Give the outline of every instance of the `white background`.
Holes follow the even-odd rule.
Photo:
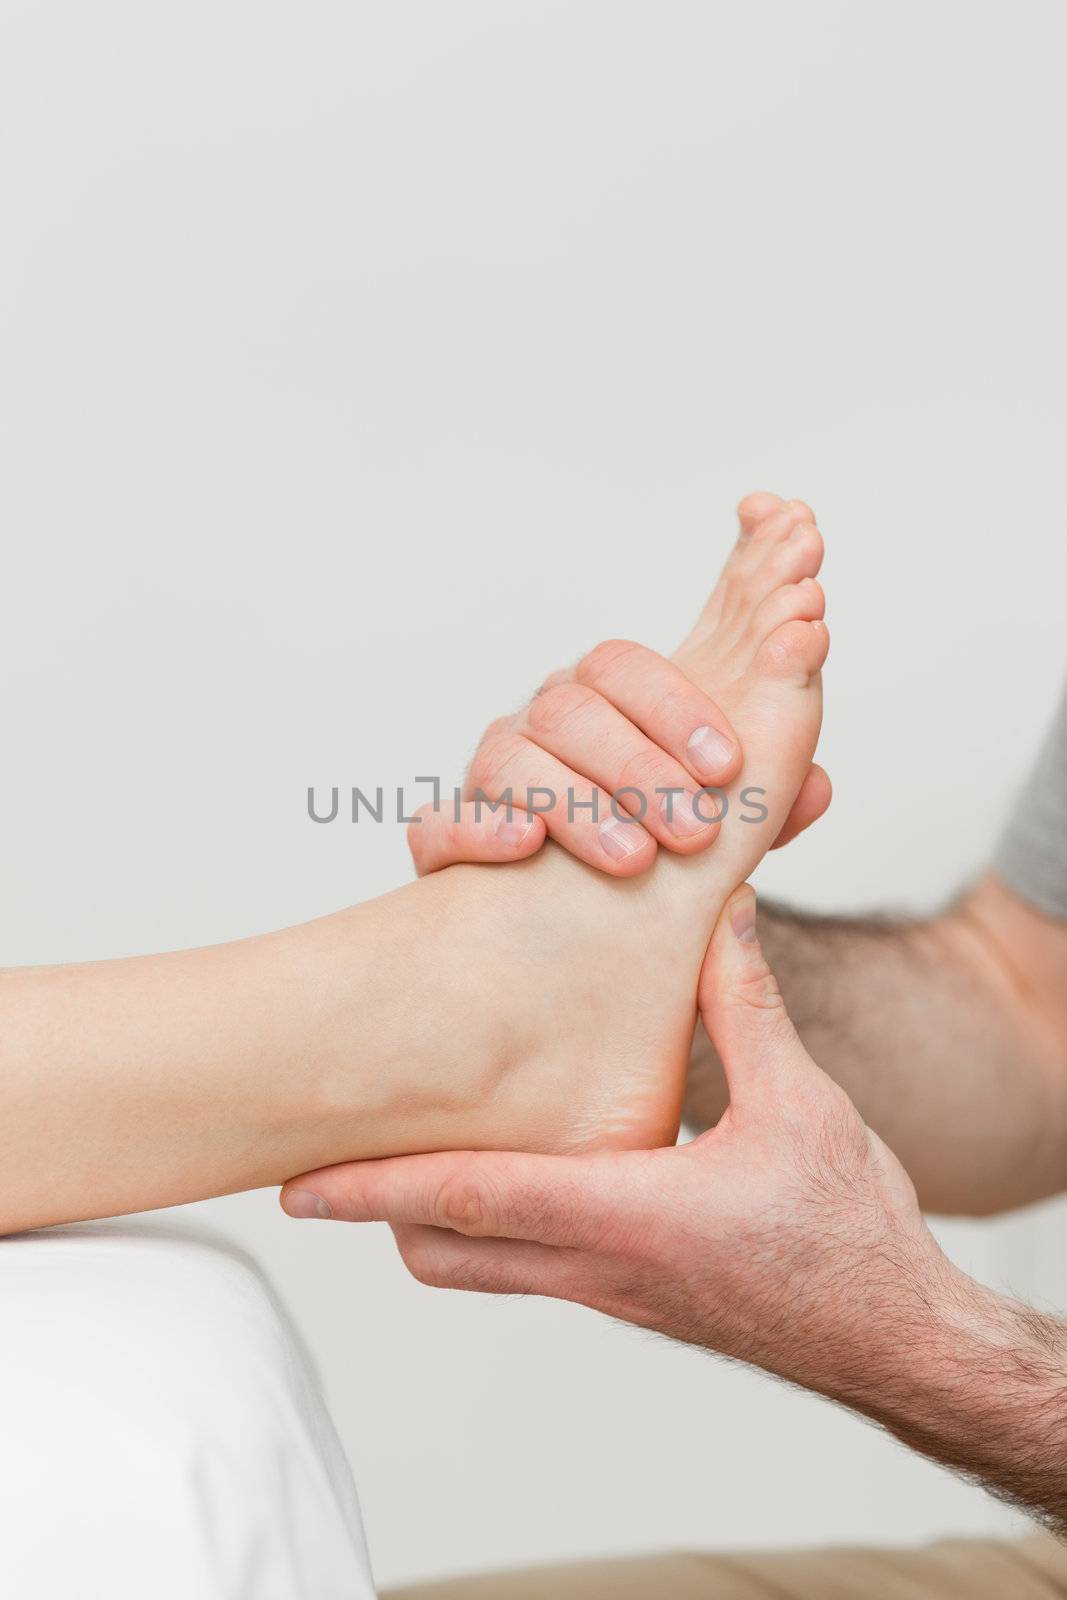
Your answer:
[[[734,500],[757,485],[810,499],[825,531],[832,648],[824,758],[838,786],[831,819],[762,872],[761,886],[815,907],[932,906],[981,863],[1055,697],[1064,661],[1064,15],[1057,5],[477,4],[5,4],[1,8],[0,641],[4,661],[3,960],[62,961],[213,942],[301,920],[393,886],[408,875],[401,829],[308,822],[305,787],[458,775],[483,724],[606,633],[673,647],[728,549]],[[537,1558],[658,1547],[909,1538],[1007,1525],[1006,1512],[829,1406],[568,1307],[436,1294],[407,1281],[384,1230],[293,1224],[266,1192],[197,1207],[260,1255],[314,1346],[359,1479],[380,1581]],[[1041,1217],[946,1229],[953,1253],[989,1278],[1067,1307],[1056,1206]]]

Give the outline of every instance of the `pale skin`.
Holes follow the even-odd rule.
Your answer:
[[[556,1158],[460,1155],[349,1165],[295,1179],[282,1196],[292,1214],[388,1220],[411,1271],[431,1285],[570,1298],[675,1337],[752,1362],[865,1412],[917,1449],[980,1480],[1063,1530],[1067,1527],[1067,1326],[977,1285],[943,1258],[918,1207],[982,1214],[1025,1203],[1067,1187],[1067,928],[1037,912],[990,873],[950,911],[924,922],[806,917],[774,908],[761,917],[763,943],[782,975],[782,992],[749,932],[738,942],[733,922],[750,914],[746,890],[732,900],[714,938],[701,983],[702,1017],[689,1073],[686,1118],[707,1133],[679,1151]],[[417,862],[424,872],[485,851],[485,822],[469,812],[459,824],[431,816],[412,840]],[[490,746],[514,726],[507,719],[486,734]],[[616,729],[616,764],[630,746]],[[804,790],[829,795],[813,774]]]
[[[655,808],[645,821],[590,828],[585,865],[553,846],[505,873],[477,864],[435,874],[389,896],[283,932],[210,949],[71,967],[11,970],[0,976],[0,1231],[127,1212],[278,1182],[293,1172],[341,1159],[474,1146],[545,1151],[670,1143],[680,1121],[700,965],[720,906],[780,834],[794,831],[813,813],[811,763],[821,719],[821,668],[828,644],[817,572],[823,544],[807,508],[796,502],[760,518],[743,510],[741,536],[676,666],[652,656],[658,692],[650,702],[635,648],[613,641],[584,657],[578,673],[597,705],[611,703],[646,741],[639,773],[648,790],[722,784],[733,799],[748,784],[765,790],[765,816],[749,825],[679,829]],[[485,773],[486,784],[523,783],[523,757],[545,760],[533,743],[512,750],[509,767]],[[541,717],[560,701],[551,692],[541,697]]]

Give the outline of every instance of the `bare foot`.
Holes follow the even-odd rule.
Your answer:
[[[822,720],[821,669],[828,648],[822,589],[816,581],[823,545],[807,506],[754,495],[741,504],[741,534],[693,631],[674,657],[688,675],[722,707],[742,741],[745,766],[727,790],[728,809],[715,847],[700,856],[660,856],[653,871],[635,879],[609,879],[549,846],[535,858],[505,870],[458,866],[427,881],[469,916],[483,919],[494,954],[485,982],[507,987],[484,1095],[462,1136],[469,1145],[555,1150],[603,1145],[652,1147],[677,1137],[701,963],[721,907],[737,884],[747,878],[778,835],[809,768]]]

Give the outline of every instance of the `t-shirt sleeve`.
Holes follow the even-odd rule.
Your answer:
[[[999,841],[992,863],[996,871],[1015,892],[1049,915],[1067,921],[1067,691],[1066,687],[1054,720],[1028,780],[1014,804],[1012,815]]]

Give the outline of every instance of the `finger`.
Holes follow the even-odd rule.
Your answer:
[[[629,1153],[569,1157],[498,1152],[448,1152],[347,1163],[310,1172],[287,1182],[280,1195],[282,1208],[295,1217],[329,1216],[342,1221],[385,1221],[393,1225],[422,1224],[472,1236],[524,1239],[548,1245],[584,1248],[616,1228],[620,1209],[620,1186],[627,1177],[636,1183],[641,1177]]]
[[[467,802],[475,798],[475,786],[471,775],[476,766],[484,768],[493,759],[492,754],[493,747],[503,741],[507,735],[516,729],[523,712],[501,716],[490,723],[483,733],[464,778],[462,789],[462,799]],[[567,668],[553,673],[543,683],[537,693],[541,693],[556,683],[573,679],[573,669]]]
[[[431,803],[421,807],[409,824],[407,838],[417,874],[420,878],[455,863],[499,863],[519,861],[535,854],[544,843],[547,833],[543,818],[516,807],[491,810],[483,804],[471,801],[462,803],[457,809],[434,809]]]
[[[420,1282],[432,1287],[496,1294],[534,1294],[565,1299],[577,1298],[580,1284],[587,1294],[595,1293],[596,1275],[594,1259],[581,1253],[529,1241],[494,1238],[472,1238],[450,1230],[424,1225],[398,1225],[392,1228],[401,1257],[409,1272]]]
[[[733,779],[741,768],[741,745],[729,722],[713,700],[696,687],[674,663],[643,646],[622,639],[603,642],[583,658],[575,670],[576,683],[596,691],[628,718],[654,745],[671,756],[702,784],[721,786]]]
[[[756,896],[746,883],[733,893],[718,918],[701,974],[698,995],[701,1017],[724,1067],[732,1106],[743,1106],[748,1099],[763,1099],[780,1088],[782,1078],[811,1063],[787,1013],[778,985],[765,959],[756,935]]]
[[[807,773],[784,825],[771,848],[779,848],[790,842],[825,814],[832,800],[832,785],[829,776],[821,766],[813,763]]]
[[[654,860],[657,847],[653,836],[601,787],[542,748],[511,726],[479,747],[471,766],[468,782],[472,798],[506,804],[509,796],[514,804],[542,817],[549,836],[587,864],[618,877],[629,877],[646,870]]]
[[[721,795],[700,794],[701,786],[681,764],[670,757],[604,695],[578,681],[559,684],[537,696],[526,709],[516,731],[611,795],[660,842],[676,852],[691,854],[709,846],[718,832]],[[653,652],[640,650],[654,661],[661,661]]]

